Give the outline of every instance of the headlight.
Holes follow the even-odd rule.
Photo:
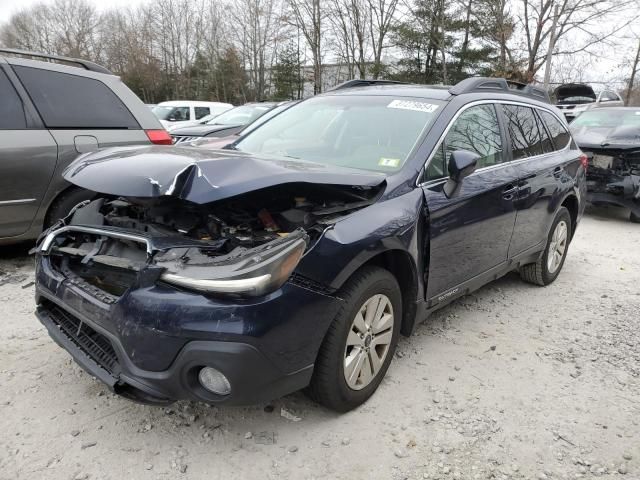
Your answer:
[[[214,293],[248,296],[261,296],[276,290],[285,283],[299,262],[306,248],[306,234],[292,234],[290,238],[285,238],[251,249],[246,249],[220,257],[211,257],[194,248],[178,249],[166,253],[156,258],[156,265],[164,266],[168,270],[159,277],[167,283],[190,289]]]

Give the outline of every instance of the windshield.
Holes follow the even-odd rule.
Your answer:
[[[216,117],[207,123],[209,125],[245,125],[250,123],[264,114],[272,108],[272,105],[247,105],[234,108]]]
[[[155,106],[152,110],[156,117],[161,120],[176,121],[182,121],[189,120],[189,107],[185,106]]]
[[[290,107],[296,103],[290,102],[285,104],[277,106],[255,120],[248,125],[236,134],[239,136],[244,136],[256,129],[261,125],[265,123],[277,115]]]
[[[291,107],[242,138],[236,145],[236,149],[252,153],[274,155],[334,165],[384,172],[397,171],[402,167],[425,128],[434,120],[441,102],[429,99],[399,98],[384,96],[349,96],[338,95],[312,98]]]
[[[640,127],[640,110],[633,109],[631,110],[615,110],[595,109],[584,113],[577,117],[571,124],[572,129],[580,127],[609,128],[614,128],[622,126],[636,126]]]

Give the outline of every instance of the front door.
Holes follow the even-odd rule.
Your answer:
[[[57,160],[57,145],[50,133],[44,129],[27,129],[27,125],[23,103],[4,71],[0,68],[0,237],[10,237],[22,234],[29,228],[36,214],[53,175]]]
[[[503,134],[495,106],[491,104],[483,104],[466,108],[454,122],[426,168],[422,186],[429,214],[429,254],[427,278],[427,300],[443,300],[460,292],[456,290],[461,284],[505,263],[516,216],[514,202],[516,198],[518,177],[516,169],[506,161],[507,156],[503,151]],[[448,199],[442,188],[446,182],[447,163],[451,152],[456,150],[466,150],[478,153],[481,157],[474,173],[461,181],[456,192]]]

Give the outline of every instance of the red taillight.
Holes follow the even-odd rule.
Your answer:
[[[162,129],[156,130],[145,130],[146,134],[151,143],[158,145],[173,145],[173,140],[166,130]]]
[[[589,166],[589,158],[586,153],[582,153],[584,154],[580,155],[580,162],[586,171]]]

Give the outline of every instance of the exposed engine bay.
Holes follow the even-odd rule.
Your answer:
[[[622,151],[604,150],[600,151],[586,152],[589,157],[589,168],[587,172],[588,188],[590,192],[607,193],[630,199],[640,199],[640,150],[636,151]]]
[[[147,280],[155,278],[183,288],[227,294],[247,293],[255,296],[271,291],[284,283],[306,251],[312,247],[326,229],[343,216],[373,203],[382,191],[382,185],[375,187],[353,187],[294,183],[265,188],[207,204],[198,204],[168,196],[157,198],[99,198],[78,208],[60,224],[51,228],[39,248],[47,251],[58,270],[68,277],[97,288],[104,298],[122,295],[136,280],[140,272],[145,271]]]

